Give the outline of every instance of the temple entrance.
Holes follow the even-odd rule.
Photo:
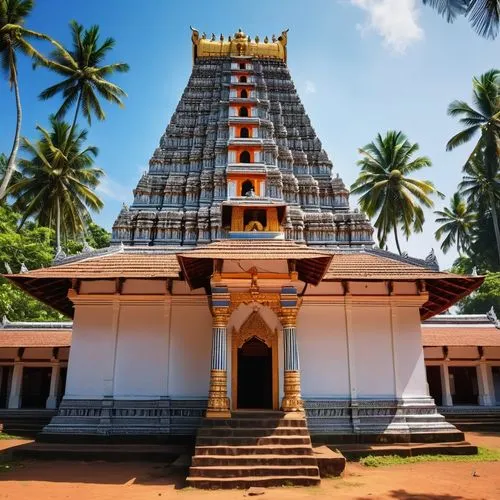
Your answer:
[[[449,367],[450,385],[452,400],[454,405],[478,405],[478,390],[477,371],[476,367]]]
[[[11,384],[12,374],[12,370],[13,370],[12,366],[0,366],[0,408],[7,408],[8,404],[9,388]]]
[[[233,329],[232,333],[231,392],[231,398],[233,409],[260,409],[275,410],[279,409],[278,396],[278,353],[277,330],[271,330],[258,312],[254,311],[246,319],[239,330]]]
[[[267,347],[265,343],[257,338],[253,337],[245,343],[242,347],[238,349],[238,396],[237,407],[240,409],[272,409],[272,348]]]
[[[434,399],[436,405],[441,407],[442,403],[442,393],[441,374],[441,370],[440,366],[426,366],[427,380],[428,383],[430,396]]]
[[[51,367],[24,367],[23,374],[21,397],[21,408],[45,408],[47,399],[49,395],[50,389]]]

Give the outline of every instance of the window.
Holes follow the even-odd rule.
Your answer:
[[[242,117],[247,117],[249,116],[249,112],[247,107],[243,107],[239,108],[239,116]]]
[[[247,196],[252,190],[253,192],[255,191],[253,182],[251,180],[247,179],[242,184],[241,192],[241,196]]]
[[[240,137],[243,138],[249,138],[249,129],[245,127],[244,127],[240,129]]]
[[[240,155],[240,163],[250,163],[251,161],[251,156],[249,152],[247,151],[243,151]]]
[[[243,70],[246,68],[246,67],[245,63],[240,63],[239,66],[240,69]]]
[[[239,82],[242,83],[247,83],[247,77],[243,75],[244,76],[240,76],[239,78]]]
[[[241,90],[240,95],[241,98],[248,98],[248,93],[246,89],[242,89],[244,90]]]

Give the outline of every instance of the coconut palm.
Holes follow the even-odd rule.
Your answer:
[[[93,190],[98,184],[103,171],[93,166],[94,160],[98,152],[97,148],[85,145],[87,134],[86,130],[78,131],[78,127],[73,128],[68,123],[59,121],[51,117],[51,128],[50,132],[38,125],[37,129],[41,135],[40,139],[34,144],[24,137],[22,141],[22,150],[29,155],[30,159],[20,159],[19,164],[23,179],[9,187],[8,193],[16,198],[13,208],[22,208],[23,216],[20,225],[22,226],[29,217],[33,217],[43,226],[55,228],[57,251],[61,250],[61,237],[75,237],[84,232],[86,223],[90,220],[89,210],[97,211],[102,208],[103,203]]]
[[[423,0],[423,3],[429,5],[434,8],[450,22],[452,22],[459,16],[465,16],[479,35],[489,38],[494,38],[497,36],[500,22],[500,0]]]
[[[17,155],[19,147],[22,118],[22,110],[19,87],[17,64],[17,57],[20,52],[41,62],[47,62],[45,58],[34,48],[30,42],[35,39],[52,40],[47,36],[24,27],[25,20],[33,8],[33,0],[0,0],[0,63],[7,76],[11,90],[14,91],[17,115],[15,133],[12,147],[0,187],[0,201],[4,198],[6,191],[15,169]]]
[[[486,153],[482,150],[478,150],[463,168],[464,174],[462,182],[459,185],[459,189],[467,198],[470,205],[481,206],[486,206],[491,213],[496,243],[499,262],[500,264],[500,226],[498,208],[500,205],[500,172],[498,168],[498,161],[496,166],[490,161],[486,161]]]
[[[398,227],[402,228],[404,235],[408,238],[412,231],[421,232],[425,218],[422,207],[433,208],[433,202],[429,195],[436,194],[441,195],[430,181],[411,178],[409,175],[425,167],[431,166],[431,160],[426,157],[414,157],[419,149],[418,144],[411,144],[402,132],[390,131],[383,137],[378,133],[376,140],[358,150],[362,157],[358,162],[362,170],[352,187],[352,193],[361,195],[359,202],[361,208],[370,217],[376,217],[374,225],[377,229],[380,246],[384,246],[390,232],[393,231],[398,252],[401,254],[398,232]]]
[[[438,241],[445,235],[441,248],[445,254],[455,244],[459,254],[469,249],[473,230],[477,221],[477,215],[471,210],[466,201],[462,198],[461,194],[457,192],[452,196],[449,207],[445,207],[444,210],[434,212],[437,216],[436,223],[440,224],[434,235]]]
[[[46,100],[58,94],[62,94],[64,101],[55,116],[58,120],[63,118],[71,107],[76,103],[72,127],[76,125],[80,109],[90,125],[93,114],[100,120],[105,120],[105,114],[99,101],[99,96],[108,101],[123,106],[122,98],[127,94],[118,86],[105,79],[116,72],[125,72],[129,70],[128,64],[122,63],[117,63],[101,66],[102,62],[115,43],[114,38],[106,38],[101,45],[99,41],[99,27],[95,25],[86,30],[75,21],[71,21],[70,26],[72,37],[72,47],[69,51],[56,42],[56,48],[52,53],[48,66],[56,72],[64,77],[62,81],[44,90],[40,95],[41,99]]]
[[[496,196],[498,177],[500,170],[500,70],[491,70],[478,77],[473,77],[473,100],[477,108],[475,109],[463,101],[452,101],[447,112],[452,116],[461,117],[459,121],[465,128],[450,139],[447,145],[447,150],[451,150],[460,145],[471,140],[474,136],[480,135],[464,167],[465,178],[461,185],[463,192],[469,197],[469,203],[480,201],[477,193],[481,192],[493,217],[499,257],[500,260],[500,231],[498,227]]]

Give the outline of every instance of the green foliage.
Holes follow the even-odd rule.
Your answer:
[[[52,54],[52,60],[45,65],[64,77],[62,81],[48,88],[39,95],[41,99],[45,100],[62,93],[64,100],[56,115],[57,119],[62,119],[71,107],[76,103],[73,127],[77,121],[80,108],[90,125],[92,114],[100,120],[105,120],[105,114],[101,107],[98,96],[108,101],[123,106],[122,98],[127,94],[118,86],[105,79],[116,72],[126,72],[130,69],[127,63],[117,63],[101,66],[102,63],[109,51],[113,49],[115,42],[113,38],[106,38],[101,45],[99,27],[96,25],[84,30],[83,26],[72,20],[70,27],[72,38],[72,47],[68,50],[56,42],[56,48]]]
[[[379,134],[374,142],[367,145],[359,150],[363,158],[358,161],[361,171],[356,181],[351,187],[352,193],[361,195],[359,203],[363,211],[370,217],[376,217],[374,224],[378,231],[379,242],[381,247],[385,245],[389,233],[393,230],[399,254],[401,254],[398,236],[398,226],[402,229],[407,239],[412,232],[421,232],[425,218],[422,206],[430,208],[434,206],[430,195],[435,194],[441,195],[430,181],[415,179],[409,176],[422,168],[431,166],[431,160],[426,157],[414,157],[419,149],[418,144],[411,144],[402,132],[390,131],[383,137]]]
[[[469,296],[463,299],[458,305],[459,310],[461,314],[485,314],[493,306],[497,312],[500,312],[500,272],[495,273],[488,273],[483,284],[479,289]]]
[[[466,17],[475,31],[481,36],[494,39],[498,35],[500,16],[500,0],[422,0],[425,5],[429,5],[437,10],[439,14],[446,18],[448,22],[453,22],[457,17],[462,16]]]
[[[438,241],[445,235],[441,248],[445,254],[452,246],[456,245],[459,254],[468,249],[471,243],[471,238],[472,232],[477,221],[477,216],[470,208],[465,200],[461,197],[460,193],[455,193],[450,201],[450,208],[446,207],[443,211],[437,211],[433,212],[438,216],[436,223],[441,224],[435,232],[435,236]]]
[[[402,457],[394,455],[382,456],[375,456],[371,455],[361,459],[360,463],[369,467],[380,467],[396,465],[403,465],[430,462],[483,462],[500,461],[500,450],[478,447],[478,455],[420,455],[409,457]]]
[[[60,122],[51,116],[51,132],[37,126],[42,137],[34,145],[24,137],[22,147],[25,153],[30,155],[30,159],[21,159],[19,163],[23,179],[11,185],[8,191],[16,200],[14,206],[23,212],[22,226],[28,217],[34,217],[39,224],[56,230],[57,245],[59,248],[59,237],[66,239],[77,237],[81,234],[90,218],[89,210],[98,211],[103,205],[101,199],[95,194],[94,189],[98,184],[103,171],[93,166],[94,159],[97,154],[97,148],[84,145],[88,134],[85,130],[80,132],[65,122]]]

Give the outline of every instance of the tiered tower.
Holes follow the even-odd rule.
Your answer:
[[[332,176],[332,164],[318,139],[297,93],[286,64],[287,31],[261,42],[257,36],[254,41],[240,30],[233,37],[216,39],[214,34],[210,39],[193,29],[193,71],[179,104],[149,164],[149,171],[143,175],[134,191],[134,202],[130,208],[124,206],[113,227],[113,242],[128,245],[164,245],[185,246],[209,243],[224,238],[283,238],[310,245],[327,246],[350,246],[371,245],[373,229],[364,215],[349,208],[349,193],[339,176]]]

